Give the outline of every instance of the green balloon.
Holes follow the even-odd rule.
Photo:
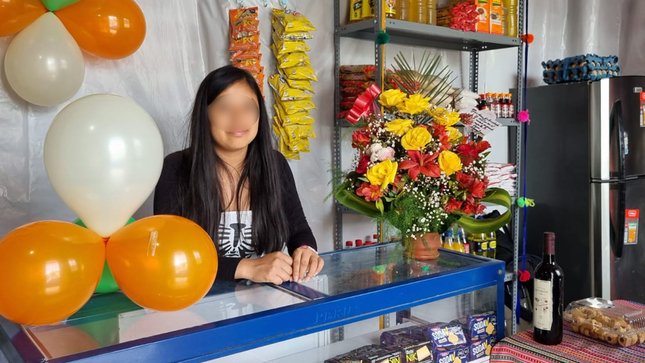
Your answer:
[[[101,278],[97,287],[95,291],[98,293],[109,293],[118,291],[119,289],[118,285],[114,279],[106,260],[104,267]],[[82,227],[87,228],[87,227],[79,217],[73,221],[73,223]],[[126,225],[134,222],[136,220],[131,217],[126,224]]]
[[[45,7],[50,11],[57,11],[63,8],[73,4],[79,1],[80,0],[41,0]]]

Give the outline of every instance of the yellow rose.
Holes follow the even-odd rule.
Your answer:
[[[413,121],[408,119],[396,119],[385,124],[386,130],[397,135],[397,136],[401,136],[413,128]]]
[[[438,107],[428,111],[428,114],[433,117],[434,122],[440,125],[446,126],[447,127],[452,126],[459,122],[460,118],[459,113],[454,111],[449,111],[442,107]]]
[[[407,150],[420,150],[424,148],[431,140],[431,134],[426,128],[422,127],[415,127],[409,131],[402,137],[401,142],[402,146]]]
[[[453,127],[447,127],[446,129],[448,133],[448,137],[450,142],[454,142],[464,136],[462,134],[457,128]]]
[[[445,150],[440,153],[439,158],[439,164],[440,168],[445,174],[449,176],[462,169],[462,164],[460,159],[458,155],[451,151]]]
[[[385,160],[375,165],[368,169],[367,173],[367,177],[371,185],[379,185],[381,190],[386,189],[389,184],[393,183],[398,169],[398,163],[390,160]]]
[[[397,89],[391,89],[389,90],[383,91],[379,97],[379,100],[382,106],[387,107],[396,107],[403,102],[403,101],[407,96],[405,93]]]
[[[430,106],[429,102],[429,98],[424,97],[419,94],[413,94],[404,100],[403,103],[398,105],[397,107],[399,111],[412,115],[415,115],[423,112],[427,110]]]

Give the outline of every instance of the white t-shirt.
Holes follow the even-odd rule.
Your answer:
[[[257,257],[252,241],[252,211],[240,211],[238,221],[238,211],[226,211],[221,214],[220,224],[218,230],[218,251],[224,257],[233,257],[242,258]]]

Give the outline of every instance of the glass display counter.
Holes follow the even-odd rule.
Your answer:
[[[96,295],[75,315],[60,324],[38,327],[22,326],[0,319],[0,348],[9,361],[167,362],[184,361],[202,361],[224,357],[242,352],[261,352],[261,347],[281,342],[283,351],[273,358],[262,354],[262,360],[321,361],[372,338],[379,330],[400,325],[450,320],[468,314],[492,310],[503,318],[504,263],[499,261],[443,250],[439,259],[431,261],[417,261],[406,258],[400,244],[385,244],[321,254],[326,265],[319,276],[306,283],[286,283],[280,286],[239,282],[216,282],[207,296],[189,308],[175,312],[159,312],[141,308],[119,293]],[[503,338],[504,321],[497,318],[497,339]],[[362,324],[364,330],[352,333],[352,329]]]

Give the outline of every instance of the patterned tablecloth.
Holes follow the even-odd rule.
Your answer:
[[[611,345],[573,332],[565,325],[563,340],[561,344],[553,346],[542,345],[533,340],[533,331],[522,332],[510,337],[505,338],[493,347],[490,362],[533,363],[543,363],[560,362],[564,363],[575,362],[614,363],[645,363],[645,344],[636,345],[624,348]],[[617,300],[615,303],[645,309],[645,306]]]

